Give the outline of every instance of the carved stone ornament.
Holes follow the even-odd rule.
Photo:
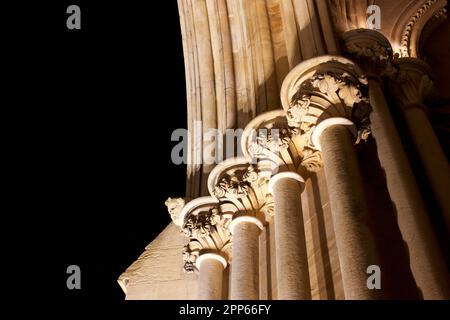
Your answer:
[[[215,199],[211,197],[200,197],[188,202],[184,207],[181,213],[182,226],[181,231],[185,236],[189,237],[189,242],[183,251],[184,270],[189,273],[196,271],[195,263],[198,256],[205,252],[214,252],[220,254],[230,260],[230,256],[229,252],[231,244],[231,235],[228,226],[232,219],[232,215],[228,213],[224,214],[221,208],[221,204]]]
[[[183,260],[183,270],[187,273],[193,273],[197,271],[198,271],[195,264],[197,258],[198,258],[199,254],[199,250],[192,250],[189,243],[183,248],[182,256]]]
[[[212,208],[206,211],[202,211],[195,214],[190,214],[187,218],[182,230],[182,231],[186,236],[191,237],[197,238],[202,237],[206,237],[210,235],[212,230],[212,227],[219,223],[222,217],[219,214],[219,210],[216,206],[216,208]]]
[[[287,126],[280,128],[268,128],[260,129],[256,141],[252,142],[249,147],[248,150],[251,156],[257,158],[266,156],[264,150],[268,150],[274,153],[279,153],[283,150],[288,149],[290,140],[294,134],[292,129]]]
[[[340,74],[326,73],[317,73],[311,78],[303,83],[292,99],[291,107],[288,109],[287,116],[290,125],[300,128],[300,134],[305,135],[309,135],[314,127],[324,118],[324,114],[333,112],[337,104],[345,108],[340,112],[338,111],[334,116],[344,116],[351,119],[355,124],[358,130],[357,143],[368,138],[370,134],[370,122],[369,117],[371,109],[367,95],[367,88],[363,88],[367,83],[367,79],[361,78],[357,81],[347,73]],[[304,161],[309,163],[311,157],[317,158],[314,147],[310,145],[306,145],[304,154],[305,158]],[[310,104],[313,95],[319,96],[327,102],[337,101],[329,105],[321,105],[317,103]]]
[[[213,193],[218,198],[222,198],[226,197],[231,198],[241,198],[247,196],[248,194],[251,183],[252,183],[258,180],[258,175],[253,166],[249,165],[246,169],[242,170],[237,170],[229,174],[225,174],[215,187]]]
[[[332,56],[322,56],[302,63],[292,70],[283,83],[282,94],[282,100],[289,126],[297,128],[301,137],[302,159],[302,166],[311,172],[316,172],[323,166],[321,153],[314,145],[311,140],[314,129],[323,121],[330,118],[339,117],[351,120],[355,125],[357,132],[356,143],[366,140],[370,134],[370,121],[369,117],[371,110],[368,97],[368,80],[353,62],[345,58]],[[368,51],[360,54],[369,55]]]
[[[269,177],[277,173],[282,170],[296,171],[300,162],[301,155],[295,145],[294,141],[298,136],[299,130],[294,127],[290,127],[287,120],[285,111],[281,109],[277,109],[263,113],[249,122],[243,132],[241,140],[241,147],[245,158],[248,163],[255,164],[258,169],[258,174],[264,176]]]
[[[165,202],[166,207],[167,205],[168,212],[170,215],[172,220],[175,224],[180,226],[179,222],[179,216],[181,212],[181,211],[185,204],[185,200],[182,198],[171,198],[169,197]]]
[[[425,26],[427,21],[438,18],[442,15],[446,13],[445,2],[438,0],[426,0],[409,19],[402,29],[401,31],[400,46],[396,52],[396,56],[399,58],[414,57],[418,57],[417,49],[421,31]]]
[[[346,32],[342,36],[344,54],[353,60],[371,77],[375,77],[392,76],[396,71],[392,63],[393,55],[393,50],[389,41],[381,33],[374,30],[364,29],[357,29]]]

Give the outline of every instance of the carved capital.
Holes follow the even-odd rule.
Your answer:
[[[239,199],[248,196],[253,183],[258,180],[258,175],[252,165],[248,165],[243,168],[230,171],[222,175],[220,179],[216,184],[212,193],[216,197],[219,199],[225,198],[232,199]]]
[[[228,210],[233,212],[233,214],[243,214],[255,216],[261,216],[263,209],[267,204],[266,194],[268,194],[267,185],[270,175],[259,170],[257,165],[253,164],[249,164],[245,158],[233,158],[225,161],[215,167],[211,172],[208,179],[208,188],[211,195],[221,202],[222,206],[231,206]]]
[[[295,147],[294,141],[298,133],[298,129],[289,126],[284,110],[274,110],[260,115],[251,121],[246,127],[242,136],[241,145],[244,155],[248,162],[256,164],[260,173],[269,177],[277,172],[286,170],[295,171],[301,160],[301,155]]]
[[[433,83],[431,79],[431,69],[424,61],[414,58],[401,58],[395,60],[395,64],[399,72],[390,80],[390,88],[398,103],[402,107],[407,107],[411,105],[421,105],[432,90],[433,86]]]
[[[183,264],[183,270],[187,273],[193,273],[196,271],[198,271],[196,267],[196,260],[199,256],[200,250],[196,250],[191,248],[191,244],[194,242],[192,241],[185,245],[182,252]]]
[[[209,249],[205,249],[203,244],[196,239],[191,239],[188,244],[185,245],[182,252],[183,266],[184,272],[189,273],[197,273],[198,271],[200,257],[213,254],[217,256],[218,260],[223,264],[225,269],[227,264],[231,261],[231,240],[219,250]]]
[[[364,29],[357,29],[346,32],[342,36],[342,44],[344,55],[356,62],[364,71],[369,77],[377,77],[392,74],[395,70],[392,65],[393,54],[393,50],[390,43],[381,33],[374,30]]]
[[[331,118],[347,118],[355,124],[357,131],[357,143],[368,138],[370,131],[370,123],[369,116],[371,111],[368,96],[367,80],[357,66],[351,61],[341,57],[323,56],[303,62],[291,71],[284,81],[282,89],[282,99],[289,124],[297,128],[303,140],[303,157],[302,164],[307,167],[309,171],[317,171],[322,165],[320,151],[312,144],[311,136],[314,129],[322,122]]]
[[[215,199],[211,197],[201,197],[187,203],[183,208],[180,214],[181,221],[183,221],[181,231],[185,236],[189,237],[189,242],[185,247],[183,251],[184,270],[189,273],[197,271],[195,263],[198,256],[204,253],[215,253],[230,259],[231,241],[230,233],[228,227],[232,218],[232,214],[225,212],[219,202]]]
[[[210,236],[214,226],[221,222],[221,215],[220,217],[218,206],[216,206],[204,211],[196,212],[198,213],[188,215],[188,216],[182,230],[186,236],[195,238],[204,237]]]

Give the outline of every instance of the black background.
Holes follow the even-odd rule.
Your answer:
[[[26,257],[25,265],[29,272],[17,278],[30,277],[36,279],[28,290],[33,296],[68,301],[123,301],[124,295],[116,280],[170,221],[164,202],[170,196],[184,196],[186,166],[172,164],[170,154],[175,142],[171,142],[172,131],[187,126],[185,80],[180,24],[176,1],[86,1],[74,0],[23,4],[14,9],[18,15],[9,25],[9,31],[15,32],[12,38],[16,51],[8,62],[15,71],[9,83],[19,85],[11,105],[18,114],[17,120],[26,131],[19,147],[23,153],[20,157],[23,179],[16,179],[28,193],[19,199],[17,211],[19,215],[26,214],[26,223],[32,230],[25,244],[16,249],[15,253]],[[66,286],[66,268],[73,264],[81,267],[82,290],[68,290]],[[81,30],[66,29],[67,7],[75,3],[81,7]]]

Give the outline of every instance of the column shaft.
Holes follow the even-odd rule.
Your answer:
[[[233,233],[231,277],[231,300],[257,300],[259,296],[259,238],[260,229],[255,223],[243,221],[234,226]]]
[[[328,128],[321,134],[320,139],[331,209],[332,213],[344,289],[346,299],[352,300],[359,299],[375,299],[379,295],[377,290],[369,290],[367,286],[367,269],[370,265],[377,264],[376,253],[373,236],[367,225],[367,210],[364,195],[362,180],[353,142],[353,136],[345,126],[337,125]]]
[[[450,171],[448,161],[436,136],[432,127],[424,110],[425,106],[421,105],[411,105],[404,108],[404,117],[409,129],[409,133],[412,138],[433,192],[436,198],[438,205],[441,210],[444,219],[447,225],[447,229],[450,230],[450,199],[449,195],[450,189]]]
[[[222,300],[222,286],[223,272],[224,268],[222,263],[215,259],[205,259],[200,263],[199,270],[199,275],[198,300]]]
[[[311,294],[307,254],[301,200],[300,196],[302,191],[299,181],[291,178],[281,178],[273,184],[273,193],[275,209],[275,239],[277,251],[276,252],[276,261],[278,288],[278,299],[283,300],[304,300],[311,299]]]
[[[449,299],[448,275],[439,246],[432,229],[422,198],[411,169],[385,99],[383,91],[378,81],[371,80],[369,84],[370,102],[373,109],[371,116],[371,129],[377,145],[379,159],[385,173],[388,190],[396,209],[399,228],[409,253],[411,270],[417,285],[425,299]]]

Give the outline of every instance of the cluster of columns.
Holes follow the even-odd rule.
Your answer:
[[[367,285],[367,268],[378,263],[377,243],[368,226],[368,209],[365,199],[363,183],[355,147],[356,135],[360,128],[353,118],[344,112],[324,117],[315,113],[316,121],[310,133],[310,144],[321,154],[328,190],[344,291],[346,299],[372,299],[383,298],[379,291],[369,289]],[[380,78],[374,74],[380,74],[381,63],[375,63],[376,57],[367,57],[349,50],[349,54],[359,62],[368,77],[368,89],[372,111],[370,115],[371,130],[376,141],[379,160],[385,172],[388,191],[396,209],[399,228],[408,250],[411,270],[418,288],[425,299],[449,299],[448,274],[421,195],[402,145],[388,106]],[[306,300],[311,298],[311,291],[301,198],[305,181],[298,171],[285,170],[270,177],[267,188],[273,197],[278,299]],[[228,227],[232,241],[232,258],[229,295],[232,300],[251,300],[259,298],[259,235],[266,225],[260,218],[237,211]],[[413,140],[417,147],[425,169],[442,210],[448,219],[450,199],[446,194],[450,188],[450,178],[448,164],[426,116],[422,102],[403,98],[403,112]],[[221,299],[223,271],[228,267],[228,261],[221,254],[205,251],[195,260],[199,274],[199,299]],[[368,36],[359,42],[364,35],[360,32],[353,37],[352,31],[344,37],[346,46],[356,41],[361,48],[369,44],[385,47],[387,41],[367,30]],[[336,72],[333,68],[326,70],[326,61],[338,61],[341,57],[330,57],[303,62],[305,75],[316,68],[322,72]],[[335,98],[337,92],[340,98],[330,105],[322,105],[323,110],[336,109],[336,105],[345,103],[344,108],[357,108],[356,97],[352,103],[337,90],[331,93],[328,102]],[[298,82],[303,76],[296,67],[288,76],[284,88],[292,83],[298,86]],[[285,109],[289,108],[293,90],[282,89],[283,96]],[[355,88],[350,85],[346,91],[350,96]],[[409,68],[405,61],[399,64],[400,68]],[[312,115],[306,112],[303,117],[309,121]],[[342,65],[353,65],[351,61],[344,61]]]
[[[408,251],[410,262],[410,267],[418,288],[424,299],[448,299],[450,295],[448,272],[437,240],[432,228],[426,207],[404,149],[383,90],[383,82],[380,75],[394,72],[393,67],[396,63],[392,58],[392,49],[388,40],[378,32],[367,30],[355,30],[345,33],[344,38],[344,46],[348,54],[358,62],[369,78],[369,90],[370,104],[373,110],[370,117],[372,133],[376,143],[378,156],[381,165],[384,170],[388,191],[397,213],[397,222]],[[416,145],[433,186],[435,186],[435,193],[439,199],[448,198],[443,195],[448,193],[448,188],[450,183],[448,162],[443,159],[443,152],[435,137],[430,124],[423,114],[413,111],[410,105],[404,113],[413,141]],[[363,51],[373,53],[366,55],[351,50],[353,44],[357,44]],[[448,222],[447,200],[441,200],[443,212]],[[381,56],[374,48],[383,48],[387,56]],[[404,63],[399,63],[400,70],[406,67]],[[406,83],[401,82],[396,84],[402,86]],[[426,149],[431,154],[423,154]],[[430,140],[424,141],[426,135]],[[435,169],[430,167],[436,165]]]
[[[398,69],[398,76],[392,81],[393,93],[397,98],[397,102],[407,126],[409,135],[416,149],[439,208],[447,225],[447,230],[450,231],[450,198],[448,195],[450,188],[450,169],[448,161],[428,118],[427,113],[428,108],[424,103],[425,98],[431,91],[433,84],[430,79],[431,75],[431,71],[426,63],[416,58],[403,58],[395,60],[395,64]]]

